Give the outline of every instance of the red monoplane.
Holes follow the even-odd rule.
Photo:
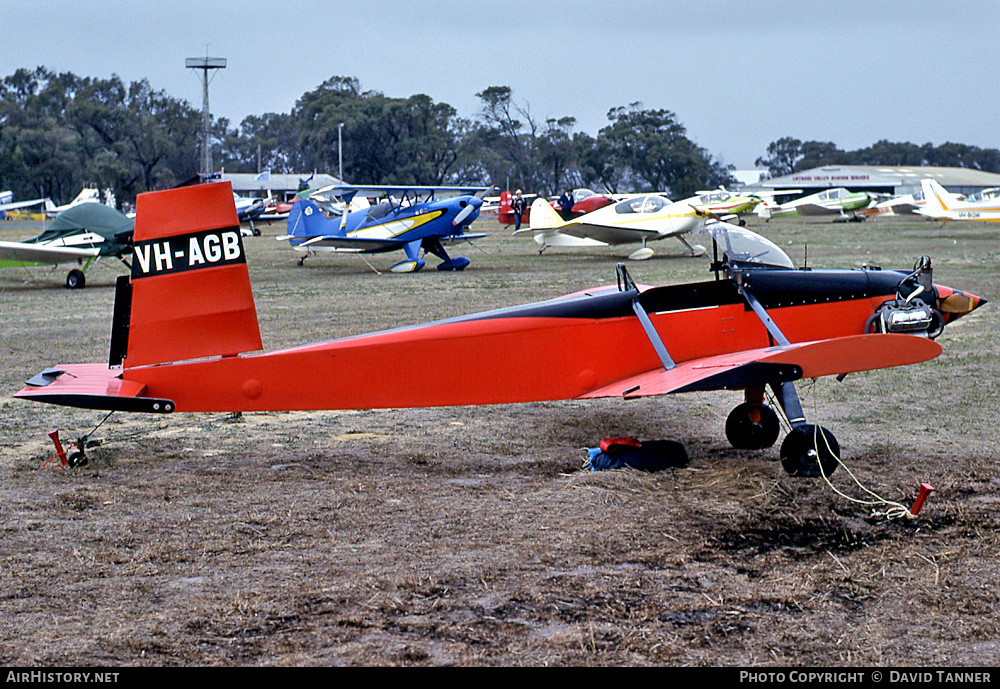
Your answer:
[[[263,354],[238,221],[228,184],[211,184],[139,195],[131,276],[118,278],[109,363],[60,364],[37,375],[16,395],[20,398],[86,408],[159,413],[382,408],[472,405],[605,397],[632,398],[682,392],[727,389],[744,391],[744,401],[730,413],[725,434],[736,448],[765,448],[774,444],[780,432],[777,412],[762,401],[769,386],[791,428],[780,449],[783,464],[790,473],[810,475],[834,470],[839,450],[831,432],[806,422],[794,385],[795,380],[917,363],[936,357],[943,349],[933,338],[950,322],[983,304],[985,299],[932,283],[929,259],[922,259],[912,271],[870,270],[796,270],[777,246],[746,230],[720,222],[710,227],[720,253],[715,281],[658,287],[639,288],[620,267],[618,284],[548,301]],[[417,386],[398,374],[400,361],[446,366],[450,374]]]

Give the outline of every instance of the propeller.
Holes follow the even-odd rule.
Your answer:
[[[697,216],[701,217],[705,217],[713,219],[719,222],[724,222],[722,218],[710,209],[708,208],[700,208],[694,205],[689,203],[689,204],[694,211]]]
[[[463,207],[452,221],[454,226],[460,226],[477,207],[472,203],[467,203],[464,208]]]

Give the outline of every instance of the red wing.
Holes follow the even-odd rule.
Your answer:
[[[942,350],[941,346],[932,340],[918,336],[898,334],[873,334],[846,337],[751,350],[686,361],[669,370],[658,369],[624,379],[582,395],[580,399],[604,397],[620,397],[630,398],[700,390],[739,389],[775,382],[840,374],[918,363],[938,356]]]

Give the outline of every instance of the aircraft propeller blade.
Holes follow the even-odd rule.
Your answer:
[[[722,218],[718,215],[708,208],[699,208],[692,204],[689,204],[698,216],[703,217],[707,216],[719,222],[724,222]]]
[[[460,226],[471,213],[475,210],[475,206],[470,203],[465,206],[456,216],[453,220],[453,226]]]

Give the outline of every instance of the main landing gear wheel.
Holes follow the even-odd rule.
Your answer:
[[[778,416],[771,407],[764,405],[759,405],[759,420],[755,422],[751,419],[755,406],[745,402],[735,407],[728,416],[725,429],[727,438],[732,446],[737,449],[763,449],[773,446],[777,439],[780,431]]]
[[[85,275],[80,269],[74,269],[69,272],[66,281],[66,287],[70,289],[81,289],[85,287]]]
[[[792,429],[783,442],[780,449],[781,462],[786,472],[793,476],[814,477],[833,474],[839,463],[839,444],[831,432],[824,428],[813,424],[803,424]]]

